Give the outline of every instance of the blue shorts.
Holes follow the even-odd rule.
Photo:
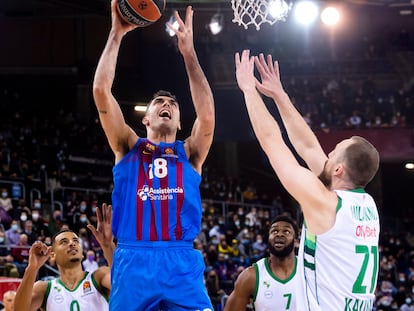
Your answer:
[[[205,265],[202,254],[193,248],[192,242],[138,242],[131,244],[119,243],[114,254],[111,276],[112,287],[110,297],[110,310],[117,311],[132,311],[189,310],[212,311],[213,309],[203,281]]]

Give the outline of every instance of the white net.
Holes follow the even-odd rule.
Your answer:
[[[266,23],[272,25],[278,21],[285,21],[288,15],[290,9],[292,5],[291,1],[279,0],[231,0],[232,6],[234,13],[234,17],[232,21],[240,26],[242,24],[246,30],[251,24],[255,26],[258,31],[260,28],[261,24]]]

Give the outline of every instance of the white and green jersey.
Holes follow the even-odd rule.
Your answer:
[[[255,311],[273,311],[296,310],[296,299],[295,294],[297,290],[297,286],[296,282],[298,278],[296,273],[297,261],[296,257],[294,269],[290,276],[284,280],[280,279],[273,274],[269,265],[268,258],[262,258],[253,265],[256,272],[256,282],[255,293],[253,298],[254,308]]]
[[[48,282],[43,308],[46,311],[104,311],[109,309],[108,299],[104,293],[100,291],[99,286],[91,273],[86,272],[84,279],[79,282],[75,289],[71,290],[66,287],[59,278],[49,281]]]
[[[374,292],[377,284],[378,268],[378,242],[380,230],[379,215],[373,198],[362,189],[358,189],[350,191],[343,191],[335,190],[339,198],[335,224],[329,231],[319,235],[312,234],[306,230],[306,225],[303,226],[299,251],[299,272],[304,279],[302,291],[300,293],[297,310],[304,311],[371,311],[374,303]]]

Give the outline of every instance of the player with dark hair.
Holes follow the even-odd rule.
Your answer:
[[[208,82],[199,64],[193,41],[193,11],[191,6],[187,6],[185,22],[176,11],[175,17],[179,25],[178,30],[169,25],[177,37],[179,50],[183,58],[189,81],[191,94],[196,114],[196,118],[190,136],[183,141],[177,140],[176,135],[180,127],[180,108],[175,97],[168,92],[158,92],[150,102],[142,122],[146,126],[147,137],[139,137],[126,122],[119,105],[111,91],[115,75],[116,63],[121,42],[125,34],[137,27],[123,22],[117,12],[116,5],[117,0],[112,0],[112,25],[106,45],[98,64],[94,79],[93,94],[101,123],[115,157],[115,164],[113,168],[114,186],[112,200],[114,216],[113,231],[118,243],[114,256],[110,310],[213,310],[204,283],[204,274],[205,264],[201,253],[193,248],[193,242],[200,231],[202,211],[199,186],[201,181],[202,166],[207,156],[213,140],[215,121],[213,96]]]
[[[273,168],[284,187],[300,204],[304,217],[298,258],[302,289],[297,292],[297,310],[372,310],[378,274],[378,244],[380,227],[378,210],[373,199],[364,189],[376,174],[379,166],[379,155],[374,146],[362,137],[354,136],[338,143],[333,151],[326,155],[313,132],[293,105],[283,88],[280,79],[278,63],[273,61],[270,55],[265,59],[262,53],[257,57],[250,57],[250,52],[246,49],[241,56],[237,52],[235,56],[237,82],[244,95],[247,109],[254,131]],[[266,108],[259,92],[270,97],[275,101],[287,131],[289,138],[299,155],[306,163],[309,169],[300,165],[292,152],[284,141],[278,124]],[[254,77],[255,63],[261,78],[261,82]]]
[[[109,266],[103,266],[91,273],[82,270],[83,251],[80,245],[78,236],[72,230],[63,230],[54,235],[51,247],[37,240],[29,250],[29,262],[17,291],[15,302],[15,311],[36,311],[40,309],[49,311],[72,310],[85,310],[98,311],[109,310],[108,299],[111,287],[110,276],[110,269],[112,262],[112,255],[115,247],[111,230],[111,221],[112,213],[110,205],[103,204],[101,209],[97,208],[97,227],[88,226],[100,244]],[[54,260],[59,270],[59,278],[47,281],[35,281],[39,270],[50,258]]]
[[[296,310],[297,273],[297,260],[295,254],[295,246],[297,246],[298,229],[295,221],[289,217],[284,215],[280,215],[273,220],[269,229],[268,248],[270,252],[270,256],[259,260],[240,274],[235,283],[235,287],[233,291],[230,295],[225,305],[225,311],[233,311],[246,310],[246,306],[252,301],[255,311],[286,310]]]

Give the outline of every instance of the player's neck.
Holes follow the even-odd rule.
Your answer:
[[[277,257],[273,255],[271,255],[268,259],[269,266],[271,270],[277,277],[281,279],[285,279],[289,277],[292,273],[294,269],[295,265],[295,257],[294,253],[291,253],[291,254],[285,257]]]
[[[176,141],[176,136],[174,135],[164,135],[160,134],[158,135],[148,135],[147,137],[152,143],[157,144],[161,143],[162,142],[168,143],[172,143]]]
[[[74,268],[70,268],[60,269],[60,278],[63,284],[68,288],[72,290],[74,289],[85,276],[85,272],[83,271],[81,267],[72,267]]]

